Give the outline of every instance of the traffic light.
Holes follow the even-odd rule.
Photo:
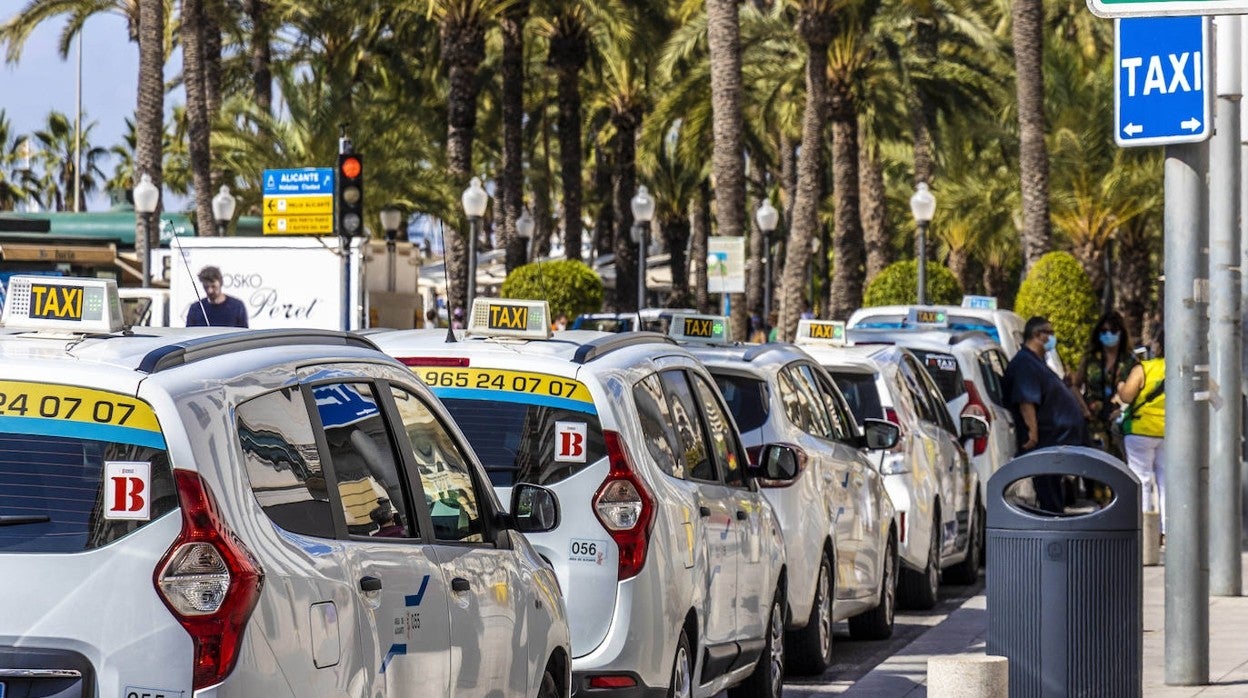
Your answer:
[[[349,237],[363,234],[363,177],[362,156],[356,153],[339,153],[335,184],[336,189],[335,206],[336,230],[340,236]]]

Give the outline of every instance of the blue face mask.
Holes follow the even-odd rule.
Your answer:
[[[1115,347],[1119,344],[1120,334],[1117,332],[1103,332],[1099,334],[1099,338],[1103,346],[1110,348]]]
[[[1055,334],[1050,334],[1046,340],[1044,347],[1046,351],[1051,351],[1055,349],[1057,345],[1057,340]]]

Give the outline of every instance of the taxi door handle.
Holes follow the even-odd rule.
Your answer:
[[[709,507],[703,506],[699,506],[699,513],[701,517],[706,518],[711,516],[711,511]]]
[[[736,510],[736,518],[741,521],[744,521],[748,519],[748,514],[743,510]]]
[[[467,579],[460,577],[456,577],[452,579],[451,586],[453,592],[465,592],[469,591],[471,587],[470,583]]]
[[[360,579],[359,583],[361,591],[368,592],[374,592],[382,590],[382,582],[379,578],[371,576],[365,576]]]

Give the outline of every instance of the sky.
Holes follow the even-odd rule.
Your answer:
[[[84,124],[93,123],[90,145],[106,148],[123,142],[126,118],[132,118],[137,100],[138,46],[130,41],[125,19],[116,13],[95,15],[85,23],[82,92]],[[26,42],[18,64],[6,64],[0,51],[0,110],[7,115],[15,135],[31,133],[45,124],[50,110],[61,111],[72,118],[75,108],[76,74],[76,53],[73,49],[65,61],[59,56],[57,45],[66,20],[57,18],[37,28]],[[13,17],[27,4],[27,0],[0,0],[0,25]],[[95,195],[87,198],[88,210],[107,209],[107,196]],[[180,56],[175,52],[165,70],[166,82],[180,70]],[[166,95],[166,112],[173,103],[183,101],[180,94]],[[102,166],[107,176],[111,176],[114,163],[106,160]],[[167,197],[165,208],[180,208],[181,204]]]

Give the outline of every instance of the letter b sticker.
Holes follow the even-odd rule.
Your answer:
[[[107,520],[150,520],[151,466],[149,462],[106,461],[104,489],[105,498],[104,515]]]
[[[556,433],[555,462],[564,462],[585,463],[587,459],[587,424],[579,422],[570,422],[556,421]]]

